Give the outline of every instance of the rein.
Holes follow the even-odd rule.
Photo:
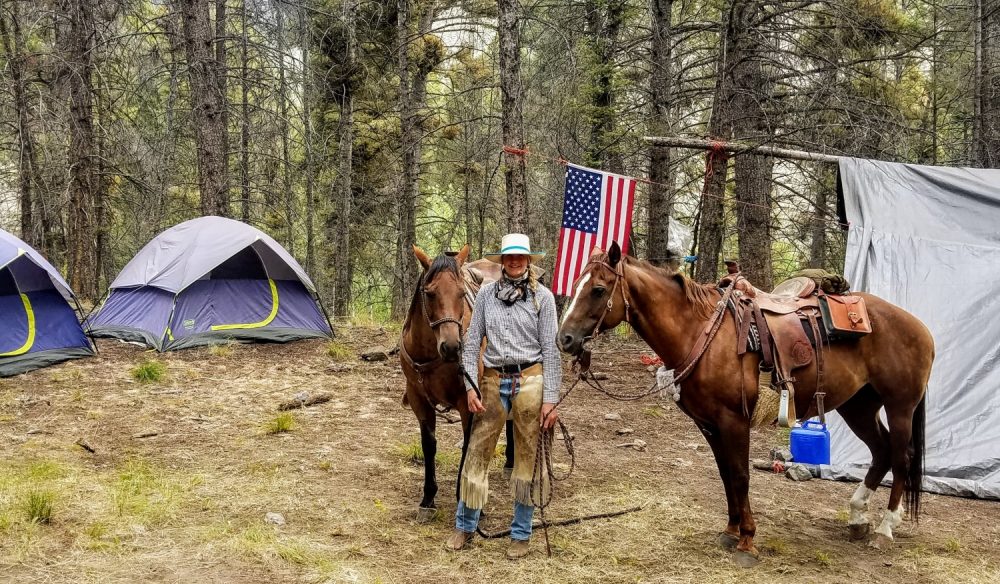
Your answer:
[[[680,371],[674,377],[674,383],[679,384],[690,376],[693,372],[700,359],[704,354],[715,337],[724,320],[726,308],[740,280],[743,279],[739,272],[728,275],[730,283],[717,304],[712,316],[685,360],[680,367]]]

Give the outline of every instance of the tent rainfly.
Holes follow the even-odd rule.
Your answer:
[[[4,230],[0,230],[0,334],[0,377],[11,376],[67,360],[93,355],[94,351],[91,342],[84,333],[76,314],[71,306],[76,300],[73,292],[54,266],[23,241]]]
[[[232,340],[244,342],[263,341],[284,342],[308,338],[326,338],[332,335],[331,328],[318,303],[315,286],[295,259],[276,241],[258,229],[232,219],[210,216],[186,221],[159,234],[130,261],[112,283],[106,300],[90,321],[93,335],[143,343],[160,351],[164,351],[225,342]]]

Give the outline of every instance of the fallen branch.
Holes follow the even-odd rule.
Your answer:
[[[281,403],[278,407],[278,411],[284,411],[316,405],[330,401],[333,397],[333,393],[323,393],[312,397],[308,397],[305,399],[293,399],[293,400]]]
[[[642,510],[642,506],[637,506],[630,508],[618,511],[596,514],[566,519],[542,522],[540,521],[533,522],[533,528],[560,526],[572,525],[583,521],[607,518],[611,518]],[[499,532],[493,533],[486,532],[481,529],[477,529],[478,534],[483,538],[490,539],[505,537],[511,535],[511,529],[507,529]]]
[[[90,453],[95,454],[96,450],[90,445],[88,441],[83,438],[78,438],[75,444],[79,446]]]

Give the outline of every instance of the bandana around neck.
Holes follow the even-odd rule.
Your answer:
[[[519,278],[511,278],[505,271],[497,289],[496,297],[508,305],[512,305],[519,300],[526,300],[528,295],[528,283],[529,285],[528,270]]]

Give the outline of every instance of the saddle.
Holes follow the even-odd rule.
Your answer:
[[[794,277],[781,283],[771,292],[761,291],[741,276],[737,262],[726,262],[729,274],[720,281],[720,287],[734,286],[730,304],[737,321],[737,353],[741,356],[748,351],[753,330],[755,330],[761,357],[761,387],[769,386],[780,393],[778,424],[789,428],[796,420],[794,393],[796,379],[792,372],[816,362],[816,395],[822,396],[823,358],[823,343],[842,338],[861,336],[871,331],[863,299],[855,296],[828,295],[823,290],[826,286],[813,275]],[[827,307],[851,306],[856,335],[838,335],[839,330],[827,320],[827,313],[840,312]]]

